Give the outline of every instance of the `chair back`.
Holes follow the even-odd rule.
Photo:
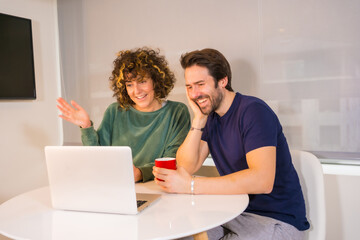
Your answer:
[[[325,240],[326,224],[326,217],[325,202],[324,185],[323,170],[319,159],[314,155],[308,152],[296,150],[291,150],[292,161],[295,168],[299,177],[305,201],[307,218],[310,223],[310,229],[306,231],[306,239],[311,240]]]

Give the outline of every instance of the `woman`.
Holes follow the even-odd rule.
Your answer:
[[[167,62],[164,57],[159,55],[159,52],[148,48],[141,48],[120,52],[114,62],[114,67],[110,81],[111,88],[114,92],[113,96],[118,100],[109,106],[104,115],[101,125],[95,130],[88,114],[83,108],[74,101],[69,104],[63,99],[59,97],[57,106],[61,113],[60,117],[81,127],[82,141],[84,145],[121,146],[130,146],[132,150],[134,166],[134,174],[135,182],[153,180],[152,168],[155,159],[161,157],[175,157],[178,148],[185,138],[190,128],[190,114],[185,104],[168,100],[166,98],[174,86],[175,80],[174,74],[169,70]]]

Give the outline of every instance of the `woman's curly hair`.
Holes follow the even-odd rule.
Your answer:
[[[145,47],[136,49],[121,51],[118,53],[118,57],[113,61],[114,67],[111,78],[109,78],[110,82],[110,87],[114,92],[113,96],[116,97],[120,107],[127,110],[131,105],[135,104],[128,95],[125,82],[137,79],[139,81],[145,77],[150,77],[153,81],[154,86],[155,98],[159,100],[166,98],[175,85],[175,76],[170,70],[167,62],[164,56],[159,55],[159,50],[155,50]],[[140,78],[137,78],[139,74]]]

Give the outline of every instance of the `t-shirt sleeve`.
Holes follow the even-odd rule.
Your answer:
[[[274,112],[269,108],[267,106],[260,103],[253,103],[246,108],[244,113],[240,121],[240,128],[242,132],[244,143],[244,148],[246,153],[258,148],[268,146],[276,146],[277,144],[278,120]]]

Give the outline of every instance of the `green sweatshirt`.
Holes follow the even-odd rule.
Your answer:
[[[185,104],[179,102],[167,101],[167,104],[157,111],[151,112],[141,112],[131,107],[127,111],[120,108],[117,102],[110,105],[105,112],[102,122],[97,131],[93,127],[81,129],[82,139],[83,145],[92,146],[131,146],[134,165],[142,171],[143,181],[153,180],[152,168],[155,159],[161,157],[175,157],[177,150],[184,140],[190,128],[190,115],[188,109]]]

